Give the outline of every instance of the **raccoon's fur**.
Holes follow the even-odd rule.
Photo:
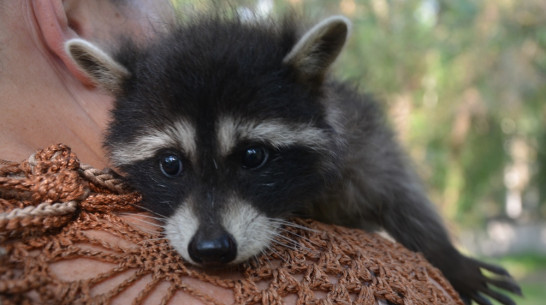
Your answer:
[[[186,22],[146,48],[127,47],[113,58],[92,44],[78,38],[66,44],[67,52],[89,77],[116,97],[112,120],[104,143],[113,164],[123,172],[132,186],[143,194],[145,208],[164,218],[164,232],[174,247],[188,262],[204,266],[240,263],[264,251],[276,235],[285,218],[297,215],[337,224],[368,229],[382,228],[409,249],[422,252],[430,262],[440,269],[466,300],[473,299],[482,304],[488,304],[485,294],[510,305],[511,299],[487,287],[488,283],[518,294],[519,288],[502,268],[485,264],[461,255],[452,245],[445,228],[426,196],[389,128],[378,105],[367,96],[359,93],[350,85],[332,79],[327,71],[344,46],[351,24],[345,17],[330,17],[303,33],[290,17],[282,21],[242,21],[214,15]],[[491,279],[482,275],[479,268],[484,268],[503,277]]]

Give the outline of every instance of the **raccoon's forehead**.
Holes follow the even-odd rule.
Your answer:
[[[124,61],[130,68],[132,76],[125,83],[125,95],[114,111],[114,126],[126,131],[121,132],[111,127],[109,137],[113,144],[107,143],[113,163],[118,166],[131,164],[155,156],[160,149],[174,149],[180,151],[193,162],[197,161],[204,150],[222,157],[230,154],[240,143],[251,142],[266,143],[274,147],[298,145],[316,149],[326,148],[328,141],[327,113],[320,101],[322,97],[318,93],[297,82],[292,70],[282,62],[296,41],[295,28],[285,27],[254,26],[235,22],[217,23],[213,20],[191,27],[183,27],[137,58],[128,57]],[[134,119],[127,120],[127,113]],[[123,132],[126,136],[117,136]]]
[[[150,127],[140,132],[124,143],[118,143],[111,146],[111,158],[116,166],[130,165],[136,162],[152,158],[157,155],[159,151],[166,149],[180,151],[193,163],[198,162],[201,150],[205,147],[212,150],[214,154],[220,157],[225,157],[232,153],[241,143],[255,143],[266,144],[278,149],[297,145],[306,147],[315,150],[327,150],[331,141],[328,130],[315,125],[311,122],[306,123],[285,121],[279,118],[256,120],[229,115],[222,115],[217,118],[214,124],[198,124],[182,118],[158,128]],[[209,129],[203,132],[202,128]]]

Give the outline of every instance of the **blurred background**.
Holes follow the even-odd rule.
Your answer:
[[[444,217],[458,245],[468,253],[505,265],[523,286],[525,299],[517,298],[518,304],[545,304],[546,293],[546,0],[536,0],[268,0],[215,1],[193,0],[172,0],[180,10],[199,10],[211,5],[235,7],[243,15],[252,11],[264,16],[280,14],[287,11],[296,11],[312,22],[333,14],[343,14],[353,21],[352,35],[347,47],[335,65],[334,71],[341,79],[353,82],[364,92],[372,93],[383,104],[400,139],[413,159],[431,197]]]

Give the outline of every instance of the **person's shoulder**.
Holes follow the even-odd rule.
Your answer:
[[[32,153],[36,150],[24,144],[20,139],[16,139],[9,134],[5,133],[0,133],[0,160],[10,161],[14,161],[19,162],[29,157]]]

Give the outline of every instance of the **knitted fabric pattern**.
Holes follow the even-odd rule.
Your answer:
[[[458,295],[437,269],[431,266],[422,256],[378,235],[309,220],[293,219],[282,231],[278,241],[262,255],[230,270],[240,276],[223,276],[202,270],[184,262],[157,230],[147,230],[133,225],[121,216],[139,212],[140,195],[131,191],[110,171],[101,171],[82,165],[67,146],[58,144],[39,151],[22,163],[4,162],[0,163],[0,303],[4,305],[17,304],[109,304],[112,300],[121,296],[144,277],[151,279],[127,304],[141,304],[162,286],[162,304],[171,304],[172,297],[180,291],[207,304],[226,304],[214,296],[191,285],[191,280],[198,280],[233,291],[233,298],[227,304],[284,304],[289,298],[299,304],[463,304]],[[82,277],[75,270],[73,275],[62,276],[54,272],[56,263],[84,258],[106,267],[93,276]],[[85,233],[93,231],[107,234],[116,238],[97,238]]]

